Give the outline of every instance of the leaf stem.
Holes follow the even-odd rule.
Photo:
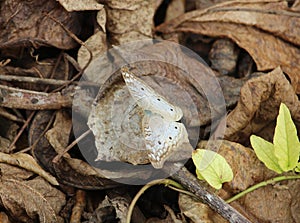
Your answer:
[[[136,194],[131,203],[128,209],[127,217],[126,219],[126,223],[130,223],[132,213],[135,205],[140,196],[149,188],[155,185],[161,184],[165,184],[166,186],[171,185],[175,187],[180,189],[184,189],[181,184],[180,184],[173,180],[169,179],[157,179],[159,180],[154,180],[150,182],[141,188],[139,192]]]
[[[286,180],[300,179],[300,175],[293,175],[291,176],[280,176],[270,179],[266,181],[264,181],[252,186],[227,200],[225,201],[228,203],[229,203],[236,200],[250,192],[251,192],[261,187],[266,186],[270,184],[274,184],[274,183]]]

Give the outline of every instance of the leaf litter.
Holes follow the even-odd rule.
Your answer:
[[[6,26],[0,37],[1,56],[5,59],[10,58],[14,61],[2,69],[6,75],[34,76],[40,78],[69,79],[88,63],[91,50],[94,59],[105,52],[112,45],[116,45],[132,41],[156,37],[167,38],[167,34],[181,34],[168,36],[173,40],[185,44],[187,33],[202,42],[197,49],[212,66],[223,90],[228,111],[225,136],[218,153],[224,157],[233,170],[234,177],[232,181],[224,184],[218,195],[225,199],[257,183],[275,177],[276,173],[269,170],[259,161],[249,146],[249,135],[256,134],[272,142],[280,102],[284,103],[288,106],[299,134],[300,124],[299,97],[300,89],[299,66],[299,29],[295,28],[299,22],[299,1],[260,0],[256,1],[198,1],[194,3],[174,0],[168,7],[162,8],[166,11],[165,22],[156,27],[153,19],[162,1],[100,1],[88,1],[81,5],[76,1],[42,2],[38,4],[6,0],[1,3],[1,14]],[[49,112],[39,112],[34,118],[28,131],[29,143],[24,136],[20,138],[13,150],[7,150],[15,135],[9,137],[0,131],[1,141],[1,180],[0,195],[3,220],[8,218],[20,222],[59,222],[63,222],[60,212],[64,207],[66,212],[71,213],[66,204],[66,195],[73,196],[69,191],[78,189],[102,189],[116,187],[117,183],[112,183],[91,166],[73,149],[56,163],[52,163],[53,158],[64,150],[72,141],[70,116],[67,111],[70,106],[71,97],[67,97],[66,109],[61,111],[61,102],[51,107],[51,101],[58,102],[50,92],[44,93],[45,88],[55,89],[54,87],[34,84],[27,85],[1,80],[2,90],[0,104],[20,120],[24,120],[25,110],[53,109],[58,110],[55,123],[45,130],[50,119]],[[266,186],[246,195],[231,204],[237,210],[253,222],[299,222],[299,179]],[[162,203],[167,203],[171,199],[173,203],[167,205],[168,218],[162,220],[166,215],[160,214],[160,222],[183,222],[187,219],[192,222],[221,222],[225,220],[198,201],[193,200],[181,194],[178,200],[162,196]],[[94,192],[87,194],[87,201],[81,221],[90,222],[87,216],[98,213],[94,207],[100,207],[98,221],[107,217],[117,217],[112,214],[119,210],[120,223],[124,221],[127,202],[122,211],[115,204],[109,207],[112,211],[105,211],[106,191],[101,191],[96,200]],[[200,99],[198,106],[200,112],[202,135],[206,139],[210,123],[205,100],[198,92],[194,93],[195,98]],[[51,59],[51,66],[42,68],[40,62],[47,62],[36,58],[26,50],[32,46],[38,54]],[[29,98],[9,98],[5,91],[7,86],[18,95],[24,88],[35,92],[28,92]],[[173,72],[172,68],[147,65],[143,65],[147,74],[164,71]],[[59,60],[60,56],[55,50],[70,49],[75,51],[66,53],[77,59],[78,65],[75,60]],[[236,78],[239,65],[249,67],[246,78]],[[44,107],[34,106],[34,98],[41,97],[50,103]],[[70,32],[81,37],[87,46],[78,47],[78,43],[71,37]],[[12,153],[32,145],[32,156],[26,153]],[[185,88],[189,80],[179,76],[179,80]],[[118,179],[125,172],[109,172]],[[100,76],[99,83],[103,85],[108,76]],[[151,209],[138,205],[146,213],[151,213]],[[252,58],[257,67],[253,67],[246,58]],[[137,222],[144,222],[148,214],[142,216]],[[133,195],[136,191],[121,185]],[[60,186],[54,187],[44,179],[56,185],[58,180]],[[59,20],[54,22],[46,13]],[[165,213],[165,209],[162,205],[159,213]],[[1,121],[1,129],[8,127]],[[113,95],[116,88],[109,86]],[[13,122],[17,127],[23,122]],[[146,192],[144,200],[150,199]],[[95,78],[99,68],[101,64],[95,70]],[[133,171],[128,177],[136,176]],[[142,155],[135,158],[143,160]],[[149,177],[143,173],[138,176]],[[252,69],[260,72],[252,73]],[[82,129],[88,128],[82,124]],[[175,207],[178,203],[180,210]],[[199,143],[205,145],[206,141]]]

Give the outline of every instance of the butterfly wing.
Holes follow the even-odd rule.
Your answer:
[[[143,119],[143,131],[145,139],[146,148],[148,151],[148,156],[151,163],[154,168],[158,169],[162,168],[165,162],[170,156],[178,147],[182,142],[188,142],[188,135],[184,125],[182,123],[166,120],[159,115],[150,113],[146,113]]]
[[[138,78],[132,73],[128,69],[127,67],[124,67],[120,70],[131,95],[139,106],[143,108],[144,110],[148,110],[154,113],[160,114],[162,116],[166,119],[174,121],[177,121],[181,119],[183,115],[182,110],[178,107],[171,104],[162,96],[158,94],[149,86],[145,82]]]

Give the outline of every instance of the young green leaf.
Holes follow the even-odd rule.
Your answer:
[[[251,135],[250,140],[252,147],[254,150],[259,160],[263,162],[268,168],[280,174],[280,173],[284,172],[283,171],[280,166],[279,166],[277,157],[274,154],[274,148],[273,144],[267,141],[262,138],[255,135]]]
[[[229,165],[225,159],[225,158],[218,154],[212,151],[208,150],[200,149],[198,149],[193,152],[192,158],[194,163],[196,167],[196,172],[200,179],[204,178],[208,183],[209,184],[216,189],[220,189],[222,187],[222,183],[231,181],[233,178],[233,173],[230,166]]]
[[[285,104],[281,103],[279,111],[279,114],[277,118],[277,123],[275,129],[274,137],[273,141],[274,147],[274,153],[278,160],[278,162],[282,170],[286,171],[293,170],[297,165],[299,157],[300,151],[300,145],[299,140],[297,135],[297,131],[290,114],[289,110]]]
[[[296,172],[300,173],[300,161],[297,165],[296,169],[295,167],[295,172]]]

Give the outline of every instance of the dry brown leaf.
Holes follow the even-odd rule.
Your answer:
[[[195,8],[198,9],[204,9],[210,7],[214,5],[228,1],[232,1],[230,0],[194,0],[195,2]]]
[[[101,3],[100,5],[96,0],[58,0],[61,5],[69,12],[73,11],[77,11],[94,10],[100,10],[104,7]]]
[[[4,212],[0,212],[0,222],[3,223],[11,223],[11,222],[8,218],[8,217]]]
[[[33,179],[25,182],[23,183],[30,187],[39,192],[47,201],[58,217],[58,215],[59,213],[65,205],[66,203],[66,195],[62,192],[51,185],[42,178],[41,177],[37,177]]]
[[[104,54],[107,50],[106,34],[104,32],[100,31],[98,31],[87,40],[86,40],[85,44],[88,48],[88,49],[84,46],[81,46],[78,52],[77,58],[79,66],[82,68],[86,66],[89,61],[91,56],[88,50],[89,49],[91,51],[93,60],[94,59],[97,59],[99,56]]]
[[[227,221],[223,218],[217,215],[214,216],[215,220],[210,216],[212,211],[211,210],[208,206],[193,198],[187,195],[183,194],[179,194],[179,196],[178,200],[180,211],[192,221],[190,222],[197,223],[199,222],[204,223],[225,223],[229,222]]]
[[[234,1],[222,3],[208,9],[192,11],[169,22],[163,24],[157,28],[158,31],[166,33],[175,32],[188,32],[217,37],[227,37],[231,39],[238,45],[246,50],[253,58],[257,66],[258,70],[264,70],[273,69],[280,65],[289,76],[296,93],[300,93],[300,79],[298,71],[300,67],[300,50],[294,45],[300,45],[300,33],[299,29],[295,29],[295,24],[300,24],[300,18],[298,13],[290,11],[286,1],[268,0],[262,0],[258,1]]]
[[[21,180],[25,180],[33,176],[36,173],[34,173],[23,168],[20,168],[16,166],[11,165],[4,163],[0,163],[0,168],[1,172],[0,172],[2,177],[11,178]]]
[[[69,139],[72,128],[72,120],[65,110],[60,110],[56,113],[56,117],[52,128],[46,132],[45,136],[51,145],[55,150],[58,154],[61,154],[67,146],[69,142]],[[68,157],[69,157],[67,153],[63,154]]]
[[[181,15],[184,14],[185,10],[185,0],[172,0],[168,6],[168,7],[166,11],[165,21],[168,21]]]
[[[97,19],[96,17],[97,21],[98,25],[99,25],[104,33],[106,33],[106,24],[107,20],[106,11],[104,7],[103,9],[99,10],[97,14]]]
[[[17,166],[21,167],[25,169],[33,172],[41,176],[49,182],[54,185],[59,185],[59,184],[55,178],[51,175],[42,169],[34,159],[33,157],[25,153],[7,154],[0,152],[0,162],[1,162]]]
[[[214,42],[211,49],[209,53],[209,59],[211,63],[211,68],[218,71],[221,75],[233,74],[235,71],[238,60],[239,50],[235,44],[231,41],[227,39],[219,39]]]
[[[300,180],[290,180],[278,184],[274,186],[270,185],[267,186],[254,191],[244,197],[240,200],[241,204],[245,207],[246,211],[251,213],[260,218],[260,222],[270,222],[299,223],[300,221],[300,214],[299,209],[300,205],[299,201],[300,187]],[[278,186],[278,188],[275,187]]]
[[[106,2],[111,6],[107,8],[107,29],[110,33],[110,43],[116,45],[132,41],[152,38],[153,18],[155,13],[156,5],[157,0],[141,1],[121,1],[113,0]]]
[[[9,147],[10,149],[11,140],[5,138],[1,136],[0,137],[0,151],[4,153],[10,153],[11,151],[11,150],[15,149],[15,145],[10,151]]]
[[[279,110],[279,106],[281,102],[286,104],[290,110],[294,120],[299,130],[300,126],[300,102],[292,87],[282,72],[280,68],[277,68],[269,73],[259,77],[253,78],[246,82],[244,86],[242,87],[239,101],[236,107],[227,117],[227,124],[224,138],[233,141],[242,143],[243,142],[248,142],[250,134],[257,134],[265,127],[276,119]]]
[[[24,222],[34,222],[38,216],[40,223],[50,223],[63,222],[62,219],[57,218],[55,212],[48,202],[42,194],[33,188],[27,185],[21,181],[10,179],[4,179],[2,178],[0,182],[0,190],[1,204],[10,214],[13,218],[19,221]]]
[[[43,1],[34,1],[6,0],[1,2],[1,9],[0,14],[3,24],[0,34],[0,48],[16,47],[19,46],[24,47],[24,45],[32,45],[36,48],[43,46],[53,46],[62,49],[71,49],[77,46],[77,44],[66,32],[61,25],[54,21],[49,17],[44,15],[48,14],[65,24],[65,28],[69,30],[76,35],[81,31],[81,23],[77,14],[73,13],[69,13],[55,1],[41,0]]]
[[[291,10],[296,11],[298,11],[299,13],[300,9],[300,1],[299,0],[295,0],[293,6],[292,5]]]

